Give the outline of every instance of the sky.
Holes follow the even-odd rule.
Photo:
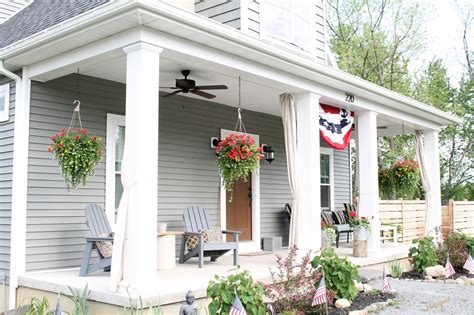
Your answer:
[[[464,57],[462,43],[462,26],[457,8],[454,0],[417,0],[425,10],[426,20],[424,27],[427,35],[426,50],[421,54],[414,57],[414,62],[410,65],[411,69],[415,71],[425,65],[431,60],[436,57],[440,57],[444,62],[448,69],[448,73],[452,84],[457,85],[461,77],[464,70],[462,63]],[[474,21],[471,26],[471,30],[468,37],[469,47],[474,50]],[[457,0],[466,7],[474,8],[474,0]]]

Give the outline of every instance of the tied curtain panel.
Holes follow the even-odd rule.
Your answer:
[[[354,118],[354,112],[350,112],[342,108],[338,108],[328,105],[320,104],[319,117],[319,124],[320,134],[324,141],[331,147],[340,150],[344,150],[348,145],[350,140]]]

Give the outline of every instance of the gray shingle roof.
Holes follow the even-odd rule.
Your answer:
[[[110,0],[35,0],[34,2],[1,25],[0,26],[0,48],[2,48],[46,29],[89,10],[108,2]]]

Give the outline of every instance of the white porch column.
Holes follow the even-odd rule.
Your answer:
[[[299,208],[301,213],[303,224],[303,230],[299,232],[303,235],[305,248],[300,248],[305,255],[307,250],[319,251],[321,246],[321,237],[320,177],[320,148],[319,125],[319,95],[312,93],[296,95],[297,136],[297,169],[300,193]]]
[[[359,185],[359,216],[364,216],[369,218],[371,223],[371,232],[368,241],[368,251],[373,252],[380,250],[380,232],[379,209],[378,165],[377,144],[377,113],[369,111],[358,113],[357,130],[358,147]]]
[[[428,173],[431,191],[431,201],[432,205],[430,211],[431,211],[431,215],[427,217],[427,225],[428,231],[432,231],[434,228],[442,225],[441,200],[440,173],[439,152],[438,131],[434,130],[423,130],[424,137],[425,161],[427,168],[429,171]]]
[[[123,48],[127,56],[126,96],[126,124],[125,137],[126,141],[124,154],[126,158],[130,175],[128,179],[129,194],[128,199],[127,233],[125,237],[125,243],[123,257],[123,280],[131,285],[131,288],[140,293],[148,290],[150,286],[155,284],[156,271],[158,181],[158,145],[159,101],[159,68],[161,48],[142,42]]]

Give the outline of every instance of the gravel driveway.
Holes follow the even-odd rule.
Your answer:
[[[418,314],[454,314],[458,315],[465,314],[474,315],[474,285],[466,285],[439,283],[411,281],[404,280],[390,279],[391,286],[398,292],[399,296],[395,305],[390,306],[379,312],[377,314],[413,315]],[[381,289],[381,280],[377,279],[369,282],[374,288]]]

